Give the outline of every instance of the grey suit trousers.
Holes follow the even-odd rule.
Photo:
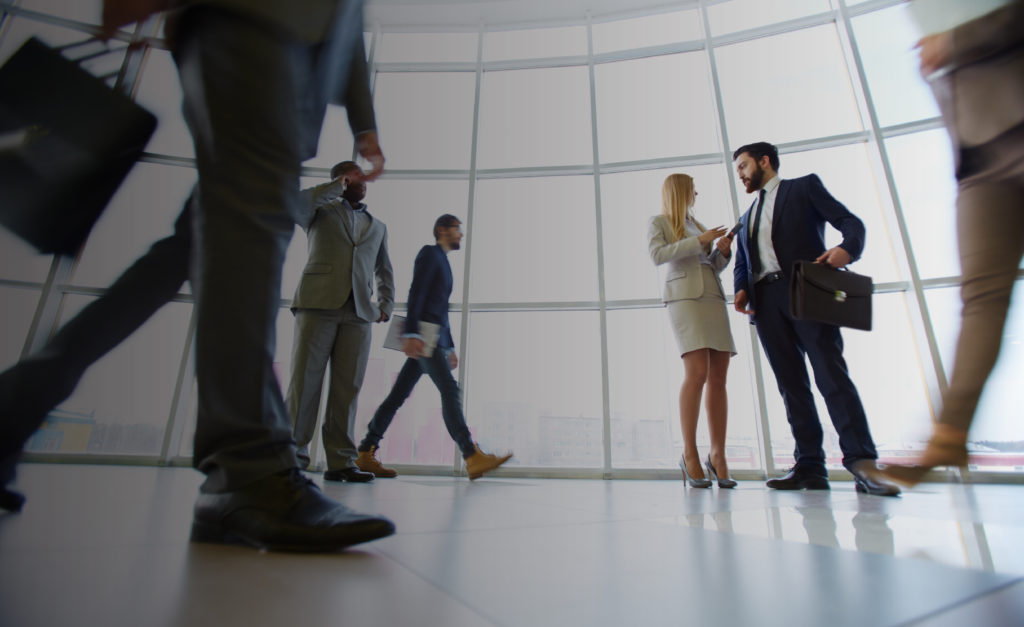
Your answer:
[[[293,40],[271,25],[218,9],[191,8],[181,20],[175,57],[184,93],[184,114],[193,137],[199,174],[194,219],[193,285],[196,302],[196,372],[198,383],[198,411],[193,464],[207,476],[201,490],[208,492],[234,490],[282,470],[299,466],[290,420],[273,367],[276,320],[279,310],[282,267],[297,213],[301,162],[314,153],[325,101],[315,77],[320,47]]]
[[[354,460],[357,455],[354,433],[358,394],[365,376],[371,341],[371,323],[357,317],[353,300],[349,298],[342,308],[334,310],[296,309],[296,332],[293,349],[292,375],[286,398],[288,407],[294,422],[293,434],[298,447],[298,459],[304,469],[310,462],[309,445],[313,438],[318,417],[324,377],[330,360],[330,375],[327,405],[322,430],[327,467],[331,470],[355,467]]]

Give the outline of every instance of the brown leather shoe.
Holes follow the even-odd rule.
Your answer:
[[[512,452],[501,456],[483,453],[477,444],[475,453],[465,459],[466,469],[469,479],[474,480],[482,476],[486,473],[497,468],[509,460],[513,456]]]
[[[395,478],[398,474],[396,470],[383,466],[376,456],[378,450],[378,446],[371,446],[370,451],[359,451],[355,464],[361,471],[372,473],[375,477],[382,478]]]

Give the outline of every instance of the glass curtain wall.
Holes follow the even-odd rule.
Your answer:
[[[876,280],[873,332],[845,331],[846,356],[883,460],[914,455],[928,434],[951,366],[959,313],[952,154],[929,90],[917,73],[913,45],[918,36],[904,0],[792,0],[782,3],[706,0],[619,15],[586,15],[560,24],[487,24],[444,28],[381,24],[368,21],[366,39],[381,141],[389,161],[386,175],[370,186],[366,203],[387,225],[400,314],[416,253],[432,240],[432,221],[443,212],[461,216],[467,236],[462,250],[450,254],[455,280],[451,307],[468,423],[483,448],[515,450],[508,472],[547,476],[657,476],[674,470],[681,451],[677,393],[684,373],[659,295],[663,276],[647,255],[646,220],[660,211],[660,185],[670,172],[692,174],[700,194],[695,212],[705,225],[731,225],[752,202],[732,172],[732,149],[761,139],[780,145],[783,178],[817,173],[831,192],[865,221],[869,239],[864,255],[852,268]],[[41,257],[5,231],[0,232],[0,367],[8,367],[96,296],[154,241],[168,234],[195,177],[192,147],[180,111],[180,89],[158,18],[121,37],[145,41],[140,51],[115,53],[91,63],[94,71],[122,70],[116,85],[159,116],[159,130],[76,259]],[[53,413],[27,448],[42,458],[124,460],[145,463],[188,463],[194,427],[195,391],[192,376],[192,303],[187,283],[178,298],[92,369],[73,395]],[[728,458],[735,475],[752,479],[791,465],[793,442],[772,373],[746,318],[729,310],[738,353],[730,365]],[[1024,473],[1024,427],[1005,410],[1021,400],[1014,376],[1024,361],[1024,308],[1012,307],[1003,354],[983,397],[971,442],[971,470]],[[440,397],[425,381],[401,409],[381,447],[384,460],[411,471],[449,472],[459,464],[440,417]],[[0,62],[32,34],[54,45],[85,39],[98,22],[100,0],[0,0]],[[278,328],[277,369],[282,388],[288,385],[294,321],[288,307],[307,255],[305,235],[297,230],[287,257]],[[377,326],[355,428],[361,434],[405,359],[382,347],[385,328]],[[306,164],[305,186],[322,182],[333,163],[353,156],[353,141],[342,109],[330,108],[317,157]],[[839,468],[838,439],[819,400],[831,468]],[[703,415],[697,441],[703,452],[709,444]],[[721,276],[731,302],[731,266]]]

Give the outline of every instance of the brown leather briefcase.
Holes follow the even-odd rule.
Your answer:
[[[808,261],[799,261],[794,263],[790,287],[790,299],[791,313],[796,319],[813,321],[863,330],[872,330],[872,307],[873,281],[870,277]]]

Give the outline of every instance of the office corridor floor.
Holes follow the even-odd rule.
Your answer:
[[[833,481],[831,492],[772,492],[759,481],[741,481],[737,490],[693,490],[674,480],[467,479],[410,475],[366,484],[327,484],[324,491],[354,508],[389,515],[399,528],[395,536],[330,555],[277,554],[238,547],[188,543],[191,508],[201,476],[191,469],[84,465],[22,464],[16,485],[29,499],[22,514],[0,514],[0,624],[6,627],[55,626],[295,626],[328,625],[401,627],[522,626],[851,626],[912,625],[974,627],[1024,624],[1024,486],[924,484],[896,499],[857,495],[852,483]]]

